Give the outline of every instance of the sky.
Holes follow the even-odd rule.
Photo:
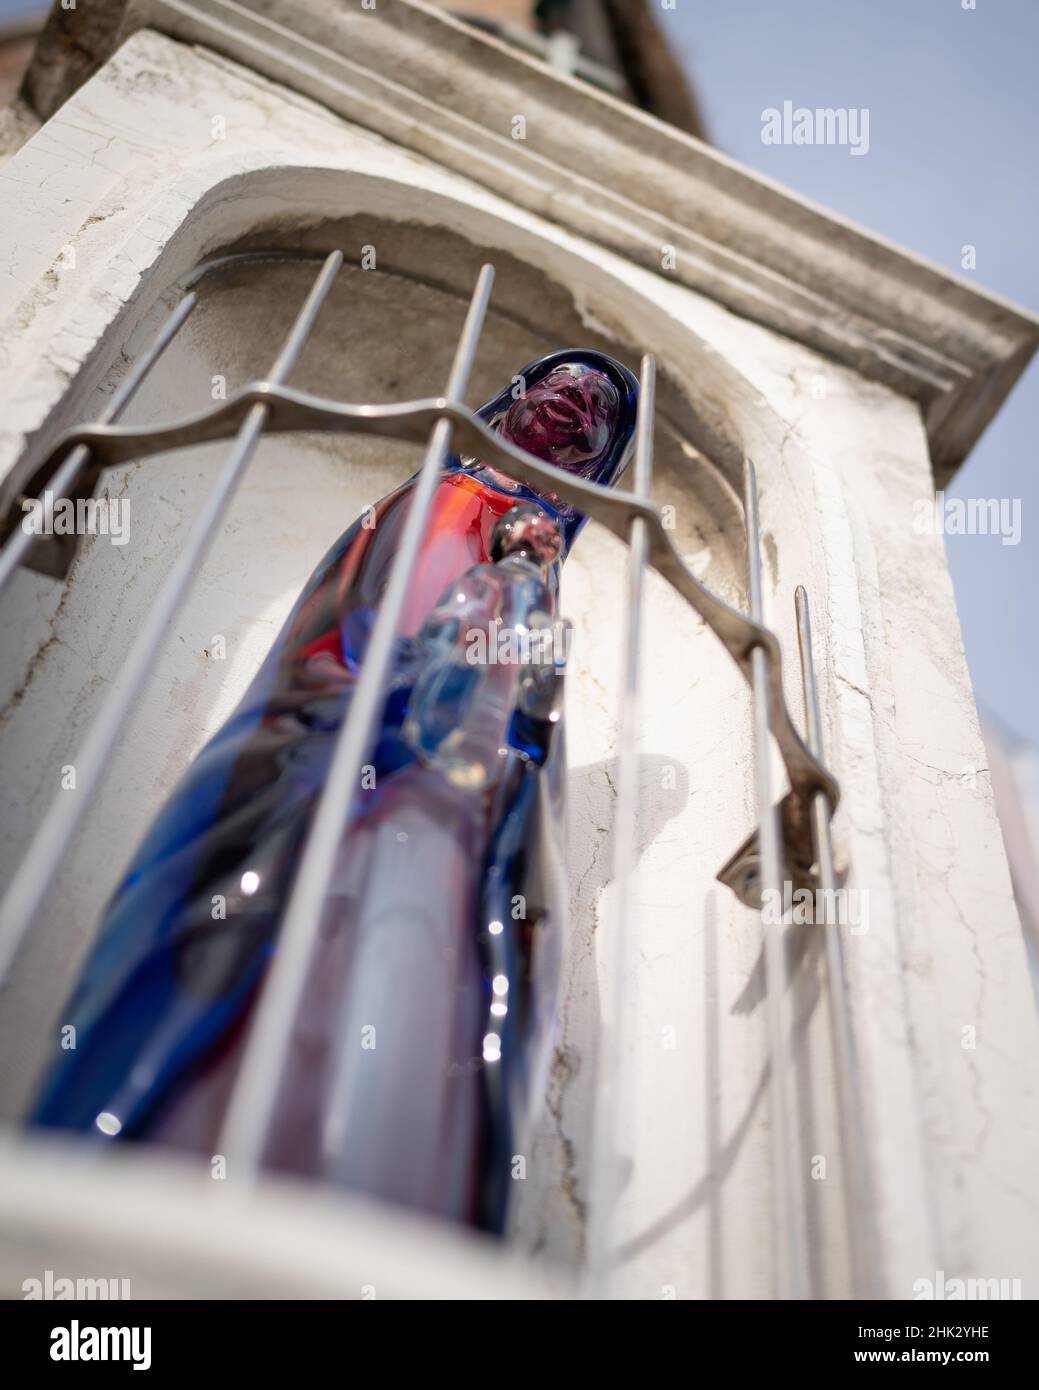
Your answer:
[[[0,22],[14,22],[46,12],[49,6],[40,2],[40,0],[0,0]]]
[[[964,0],[674,0],[673,11],[660,4],[661,22],[696,82],[711,140],[724,152],[797,192],[1002,297],[1039,314],[1039,158],[1035,127],[1039,104],[1039,0],[975,0],[976,9],[963,9]],[[1039,743],[1039,490],[1036,435],[1039,424],[1039,365],[1034,361],[979,441],[949,491],[949,497],[1020,499],[1020,541],[1006,546],[996,535],[945,536],[976,699],[1010,729]],[[855,156],[843,147],[762,143],[762,112],[787,101],[802,107],[868,108],[869,152]],[[976,246],[976,270],[961,268],[961,247]]]
[[[1039,259],[1036,252],[1039,200],[1036,118],[1039,111],[1039,0],[972,0],[910,0],[653,0],[665,29],[695,79],[713,142],[728,154],[825,206],[1032,311],[1039,312]],[[1020,542],[1006,546],[993,534],[945,537],[976,698],[1004,726],[1039,744],[1039,674],[1035,614],[1039,593],[1039,490],[1036,437],[1039,420],[1039,363],[1033,363],[969,457],[949,491],[953,497],[1020,499]],[[844,147],[762,143],[762,111],[789,101],[801,107],[868,108],[869,152],[855,157]],[[0,20],[39,10],[38,0],[0,0]],[[962,270],[961,247],[976,246],[976,269]]]

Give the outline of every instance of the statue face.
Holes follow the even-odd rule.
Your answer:
[[[603,372],[579,363],[568,363],[557,367],[526,391],[524,396],[513,403],[501,421],[500,429],[503,436],[518,447],[551,464],[576,471],[582,471],[581,466],[598,458],[608,446],[620,411],[619,393],[611,380]]]

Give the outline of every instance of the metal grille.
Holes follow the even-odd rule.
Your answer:
[[[824,764],[807,595],[802,587],[796,596],[807,735],[802,741],[784,700],[779,641],[764,624],[756,472],[748,459],[743,467],[750,615],[728,606],[700,583],[679,555],[650,496],[656,367],[652,355],[642,358],[633,490],[610,490],[562,471],[511,446],[462,404],[495,277],[492,266],[483,266],[473,292],[443,396],[391,404],[347,404],[292,389],[288,380],[344,259],[338,250],[327,256],[265,380],[254,381],[208,411],[154,428],[125,427],[115,423],[188,317],[197,299],[189,289],[125,379],[97,424],[66,432],[32,476],[62,497],[91,491],[103,468],[188,446],[233,439],[230,453],[76,757],[78,796],[56,795],[0,905],[0,978],[2,983],[60,866],[124,723],[264,433],[299,431],[377,435],[427,445],[410,508],[354,694],[304,848],[227,1116],[221,1149],[242,1173],[257,1176],[294,1016],[300,1002],[339,843],[349,821],[352,796],[375,739],[396,636],[438,476],[453,448],[466,450],[535,490],[550,490],[628,543],[629,571],[622,691],[614,869],[620,907],[610,937],[613,1027],[604,1030],[596,1113],[597,1149],[613,1148],[622,1107],[610,1093],[618,1075],[625,939],[629,939],[637,793],[635,753],[639,715],[640,634],[646,566],[652,566],[715,632],[752,688],[758,827],[717,875],[744,902],[757,908],[766,889],[782,895],[785,880],[833,892],[839,884],[830,828],[839,788]],[[780,926],[762,931],[766,977],[777,1281],[780,1296],[797,1297],[807,1292],[803,1196],[793,1159],[795,1126],[784,1025],[784,961]],[[825,926],[831,1031],[843,1164],[845,1216],[856,1291],[869,1287],[868,1173],[840,929],[835,920]],[[589,1262],[597,1292],[608,1292],[617,1166],[598,1163],[590,1207]],[[61,571],[38,538],[18,527],[0,551],[0,591],[22,564]],[[771,738],[778,744],[791,789],[774,803],[770,775]],[[190,283],[216,268],[245,257],[227,257],[200,265]]]

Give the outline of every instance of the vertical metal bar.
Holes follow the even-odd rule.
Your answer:
[[[823,925],[836,1096],[842,1157],[842,1183],[854,1296],[868,1297],[874,1282],[869,1259],[870,1170],[866,1159],[860,1082],[850,1016],[843,941],[835,905],[838,885],[833,852],[831,824],[832,810],[827,794],[819,791],[811,801],[811,824],[819,885],[828,904],[834,905],[834,917]],[[805,587],[797,586],[795,598],[806,720],[806,743],[812,754],[821,760],[824,754],[822,727],[813,654],[809,602]]]
[[[338,736],[330,770],[307,838],[269,972],[263,988],[221,1139],[221,1151],[236,1168],[235,1176],[255,1174],[260,1167],[279,1082],[304,988],[340,843],[348,824],[352,802],[361,784],[361,771],[374,740],[405,602],[423,535],[427,514],[452,440],[452,423],[441,419],[434,427],[410,504],[407,519],[365,655],[348,716]],[[480,273],[456,350],[446,393],[451,400],[460,401],[466,389],[493,282],[494,268],[485,264]]]
[[[127,658],[75,760],[76,792],[61,791],[54,799],[0,907],[0,984],[4,979],[50,884],[53,880],[131,710],[134,699],[146,681],[183,598],[195,578],[263,431],[268,408],[262,404],[251,407],[236,437],[231,452],[141,628]],[[269,379],[282,381],[295,363],[342,263],[342,254],[336,250],[326,260],[288,336]]]
[[[789,1064],[783,1005],[786,975],[781,906],[779,923],[766,921],[762,913],[766,1016],[770,1074],[770,1115],[777,1292],[781,1299],[797,1299],[805,1294],[805,1267],[804,1236],[794,1162],[794,1128],[791,1121]],[[779,813],[771,788],[771,726],[767,652],[756,646],[751,653],[756,784],[759,818],[760,885],[763,893],[771,893],[773,903],[783,904],[784,863]],[[763,622],[760,533],[756,471],[750,458],[744,460],[744,494],[750,615],[758,624]]]
[[[623,1054],[625,1037],[632,1040],[637,963],[631,950],[632,877],[636,859],[638,784],[638,746],[640,735],[640,652],[645,573],[649,556],[650,533],[645,519],[635,518],[629,528],[628,585],[623,652],[613,862],[616,909],[607,943],[607,996],[597,1068],[594,1161],[589,1209],[587,1258],[591,1296],[604,1299],[613,1296],[620,1192],[620,1155],[626,1140],[625,1119],[631,1119],[632,1086],[626,1084],[628,1061]],[[638,496],[650,497],[652,479],[656,367],[654,356],[646,355],[641,362],[633,490]]]
[[[197,296],[193,292],[183,297],[166,319],[151,343],[132,366],[98,418],[98,424],[111,424],[117,420],[159,358],[176,335],[197,302]],[[0,554],[0,593],[4,589],[37,540],[35,535],[20,527],[9,537]],[[67,496],[88,461],[90,452],[84,444],[72,449],[52,478],[47,481],[46,488],[56,497]]]

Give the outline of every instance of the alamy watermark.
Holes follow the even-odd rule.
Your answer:
[[[92,1278],[56,1276],[53,1270],[46,1269],[42,1278],[31,1277],[22,1281],[23,1300],[128,1301],[131,1297],[129,1278]]]
[[[794,925],[836,925],[848,927],[851,935],[865,934],[869,927],[869,895],[867,889],[860,888],[812,889],[794,886],[792,882],[786,880],[782,889],[768,888],[762,891],[762,920],[768,925],[780,926],[789,921]]]
[[[769,107],[761,112],[762,127],[761,138],[763,145],[825,145],[846,147],[854,157],[868,154],[870,117],[869,108],[817,108],[795,107],[793,101],[785,100],[781,108]]]
[[[558,619],[550,624],[510,627],[490,620],[484,627],[472,627],[466,630],[466,661],[471,665],[541,665],[562,667],[569,658],[573,626],[564,620]]]
[[[56,497],[48,489],[41,498],[23,498],[22,505],[23,512],[22,527],[24,532],[38,536],[51,535],[107,535],[113,545],[123,546],[129,539],[130,510],[131,504],[129,498],[78,498]]]
[[[919,498],[913,504],[913,529],[917,534],[938,535],[986,535],[999,536],[1003,546],[1016,546],[1021,540],[1021,498],[949,498],[944,491],[937,491],[933,498]]]
[[[115,1326],[97,1327],[81,1323],[78,1319],[72,1319],[69,1327],[57,1326],[51,1330],[50,1359],[54,1361],[131,1361],[133,1371],[150,1369],[152,1364],[151,1345],[151,1327]]]
[[[949,1301],[1022,1300],[1022,1282],[1020,1278],[946,1278],[944,1270],[937,1270],[932,1278],[921,1278],[914,1281],[912,1297],[914,1301]]]

